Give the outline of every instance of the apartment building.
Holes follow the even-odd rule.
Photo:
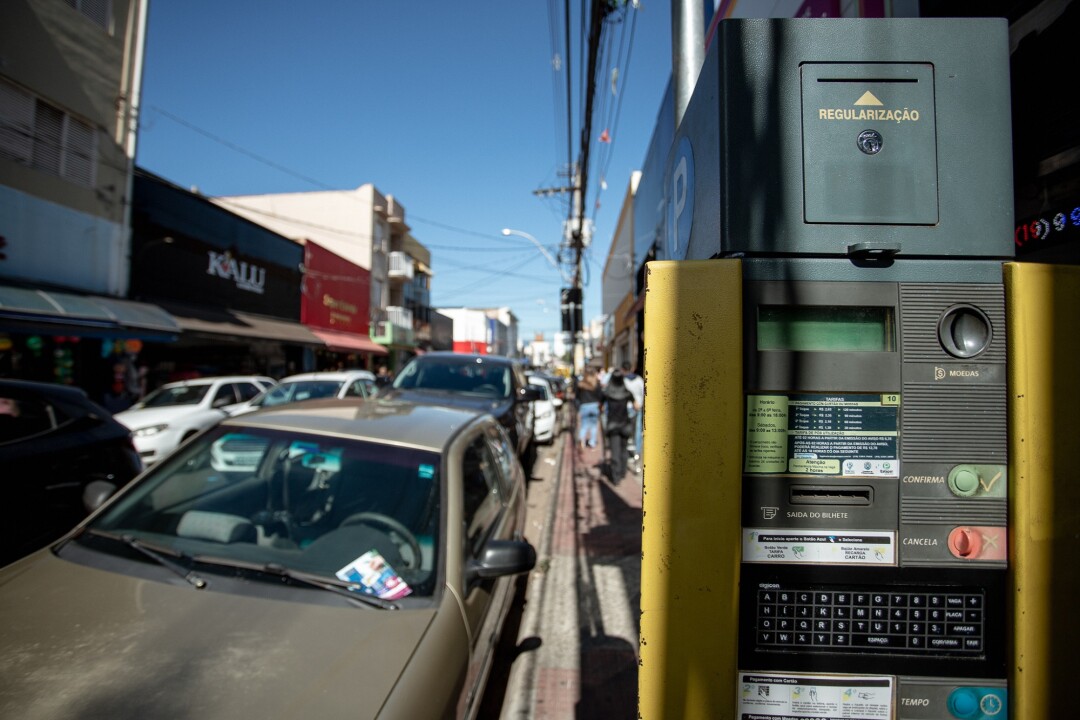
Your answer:
[[[217,197],[212,200],[229,211],[302,243],[311,241],[370,272],[370,317],[371,339],[388,350],[387,364],[391,370],[397,370],[418,350],[429,349],[431,338],[430,284],[432,278],[430,252],[411,235],[402,204],[393,195],[384,195],[370,182],[352,190],[341,190]]]
[[[174,319],[157,305],[127,301],[131,247],[130,210],[147,8],[147,0],[6,0],[0,4],[0,348],[0,374],[81,385],[97,398],[114,382],[114,366],[137,352],[144,339],[174,339],[180,330]]]

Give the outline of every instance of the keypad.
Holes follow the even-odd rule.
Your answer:
[[[914,591],[881,591],[831,588],[825,589],[776,589],[758,590],[757,598],[756,645],[764,649],[793,649],[828,652],[870,652],[920,654],[952,654],[981,655],[984,650],[984,591],[977,589],[931,588]]]

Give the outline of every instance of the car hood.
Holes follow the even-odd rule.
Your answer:
[[[68,562],[43,550],[0,570],[0,716],[44,718],[98,717],[123,718],[172,717],[229,718],[374,717],[434,616],[434,609],[392,611],[360,607],[336,607],[226,593],[142,579]]]
[[[513,404],[512,398],[489,398],[446,391],[426,389],[394,389],[388,388],[379,393],[379,397],[401,400],[416,403],[429,403],[484,411],[489,412],[497,416],[507,411]]]
[[[174,422],[181,418],[198,415],[209,412],[198,406],[190,405],[179,405],[175,406],[132,409],[123,411],[114,415],[114,418],[126,426],[133,430],[149,426]]]

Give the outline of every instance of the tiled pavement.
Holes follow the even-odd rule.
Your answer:
[[[528,576],[515,653],[506,686],[501,718],[636,718],[639,621],[642,477],[629,472],[619,483],[612,483],[605,473],[603,447],[579,450],[566,432],[542,454],[529,489],[528,536],[538,550],[537,568]]]

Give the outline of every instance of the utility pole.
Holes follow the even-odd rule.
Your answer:
[[[608,5],[600,0],[592,0],[591,4],[588,43],[587,83],[585,96],[584,115],[580,143],[580,159],[576,169],[571,216],[571,235],[574,254],[573,293],[583,301],[582,263],[585,244],[585,217],[584,204],[587,185],[589,155],[591,140],[592,105],[595,92],[596,67],[598,62],[601,32],[604,19],[610,9]],[[583,327],[577,327],[574,340],[574,373],[581,373],[584,367]]]
[[[572,197],[572,205],[571,216],[576,218],[576,223],[571,224],[571,237],[574,256],[574,268],[571,285],[573,296],[580,303],[579,307],[583,308],[582,260],[584,247],[583,226],[580,210],[582,202],[582,191],[580,166],[575,175],[575,186]],[[582,318],[581,324],[575,322],[572,326],[574,331],[573,358],[575,376],[581,374],[584,368],[584,316],[583,309],[579,309],[573,316]]]

